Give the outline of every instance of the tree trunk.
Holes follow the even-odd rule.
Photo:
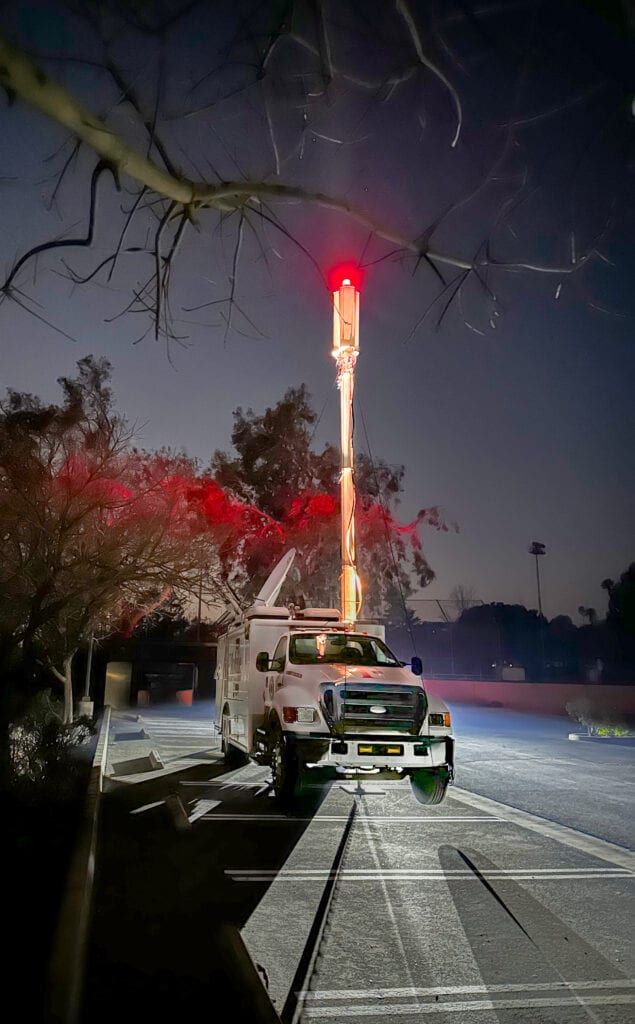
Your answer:
[[[72,663],[75,652],[75,650],[65,658],[63,665],[63,674],[56,668],[52,666],[52,671],[58,680],[63,683],[64,691],[64,707],[63,720],[64,724],[71,724],[73,721],[73,700],[72,677]]]

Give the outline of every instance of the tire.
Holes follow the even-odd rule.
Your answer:
[[[242,751],[231,743],[228,738],[229,732],[229,723],[230,719],[229,712],[229,707],[223,709],[221,733],[221,751],[224,756],[224,763],[229,767],[239,767],[247,763],[248,759],[247,755]]]
[[[295,751],[287,742],[279,723],[277,721],[270,727],[269,740],[273,786],[274,792],[278,803],[283,806],[289,805],[294,797],[300,774],[298,757]]]
[[[412,793],[417,802],[424,805],[438,805],[444,800],[449,782],[448,778],[424,769],[414,769],[410,775],[410,782]]]

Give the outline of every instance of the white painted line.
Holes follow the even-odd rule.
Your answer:
[[[508,822],[539,833],[544,836],[598,858],[620,866],[631,871],[635,870],[635,853],[618,845],[556,823],[489,798],[480,796],[453,786],[450,796],[459,802],[467,804],[475,809],[503,816]]]
[[[178,784],[185,787],[206,788],[213,786],[224,788],[244,789],[249,788],[256,788],[262,786],[262,781],[248,782],[241,782],[239,779],[229,778],[223,775],[222,778],[205,781],[193,781],[183,780]]]
[[[177,721],[173,719],[151,719],[143,717],[139,720],[143,721],[144,727],[151,730],[177,734],[181,733],[194,736],[202,735],[217,739],[217,734],[206,724]]]
[[[305,816],[278,814],[270,814],[266,815],[219,813],[211,815],[204,820],[215,821],[232,821],[251,822],[274,821],[325,823],[344,822],[348,820],[346,815],[325,815]],[[506,819],[487,816],[460,816],[432,817],[416,816],[390,817],[372,816],[366,817],[359,815],[359,821],[363,820],[371,824],[391,824],[416,823],[430,825],[434,825],[446,822],[504,822]]]
[[[200,799],[194,801],[195,807],[188,816],[189,822],[191,823],[202,818],[215,807],[219,805],[220,801],[216,800],[210,800]]]
[[[311,991],[304,991],[297,994],[309,1002],[324,1000],[386,999],[415,998],[436,996],[489,994],[494,993],[536,992],[545,991],[576,991],[606,989],[626,989],[635,987],[635,978],[570,981],[558,981],[535,983],[516,983],[485,985],[478,985],[390,988]]]
[[[310,1018],[336,1018],[381,1015],[412,1015],[416,1017],[421,1014],[444,1013],[462,1013],[503,1009],[527,1009],[552,1008],[570,1006],[586,1006],[630,1005],[635,1003],[635,995],[602,995],[553,998],[478,1000],[470,1001],[403,1004],[379,1004],[348,1006],[309,1006],[304,1009],[303,1016]]]
[[[130,813],[132,815],[136,815],[163,805],[165,801],[164,800],[161,800],[148,804],[138,808],[133,809]]]
[[[632,872],[626,872],[618,868],[573,868],[555,867],[553,868],[526,868],[504,869],[500,868],[486,869],[479,872],[484,876],[506,877],[527,874],[534,875],[557,876],[564,873],[568,875],[598,875],[635,877]],[[339,875],[345,875],[347,871],[359,875],[373,875],[379,873],[387,875],[418,874],[426,876],[453,877],[468,877],[474,874],[472,870],[465,868],[454,869],[432,868],[392,869],[362,868],[340,869]],[[255,872],[259,874],[269,873],[275,876],[286,871],[283,867],[280,871],[265,869],[234,869],[233,874],[251,874]],[[313,874],[324,874],[323,869],[316,868],[285,869],[298,875]]]
[[[398,882],[419,881],[478,881],[480,877],[471,871],[452,873],[417,871],[390,871],[343,869],[336,875],[339,880],[368,882],[381,880]],[[509,879],[519,881],[536,881],[545,882],[569,880],[598,880],[631,879],[635,877],[632,873],[620,870],[582,873],[574,873],[563,868],[559,873],[523,872],[480,872],[485,877],[491,879]],[[250,871],[226,869],[224,873],[237,882],[264,882],[274,880],[278,882],[323,882],[336,876],[326,870],[320,871],[258,870]]]

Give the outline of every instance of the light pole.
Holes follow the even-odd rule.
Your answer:
[[[203,577],[203,568],[201,568],[200,578],[199,578],[198,601],[198,606],[197,627],[196,636],[197,642],[200,642],[201,634],[202,597]]]
[[[537,583],[538,605],[539,615],[542,616],[541,592],[539,566],[538,560],[539,556],[544,556],[546,552],[546,548],[543,543],[534,541],[531,544],[528,549],[529,553],[535,557],[536,577]]]
[[[95,637],[91,634],[89,645],[86,668],[84,687],[84,692],[82,698],[79,703],[79,712],[80,716],[85,716],[92,717],[94,709],[94,703],[90,698],[90,690],[92,666],[93,652],[95,641]]]
[[[544,639],[542,609],[539,564],[538,558],[546,554],[546,548],[544,543],[533,541],[528,549],[529,553],[535,557],[536,576],[538,600],[539,622],[540,648],[540,653],[543,679],[545,674],[545,662]]]
[[[353,400],[355,367],[359,349],[359,274],[354,267],[340,267],[329,276],[333,300],[333,345],[332,354],[336,361],[337,371],[337,384],[340,394],[341,471],[340,476],[341,518],[341,572],[340,581],[341,617],[344,622],[354,624],[361,608],[362,598],[361,584],[356,567],[355,542],[355,498],[353,444]]]

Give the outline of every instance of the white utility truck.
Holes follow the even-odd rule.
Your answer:
[[[216,723],[227,763],[239,763],[249,757],[272,768],[274,792],[281,802],[289,801],[305,776],[326,769],[352,779],[370,775],[384,779],[410,779],[414,796],[424,804],[440,803],[453,776],[453,742],[448,708],[437,698],[426,693],[419,677],[423,669],[417,657],[407,669],[384,644],[384,626],[369,622],[343,623],[336,609],[280,607],[274,604],[295,553],[291,550],[280,562],[252,605],[219,640],[216,676]]]
[[[440,803],[453,776],[453,742],[448,709],[439,699],[426,695],[421,681],[422,663],[414,656],[409,670],[385,647],[383,626],[358,618],[362,605],[362,584],[355,565],[355,488],[353,446],[353,398],[355,365],[359,350],[359,272],[345,265],[333,277],[333,347],[340,398],[340,439],[341,613],[334,609],[277,607],[275,603],[296,551],[286,553],[253,603],[219,641],[216,680],[216,719],[227,761],[247,756],[272,767],[274,791],[281,801],[289,800],[304,774],[327,768],[352,777],[368,774],[391,778],[409,777],[415,795],[421,803]]]

